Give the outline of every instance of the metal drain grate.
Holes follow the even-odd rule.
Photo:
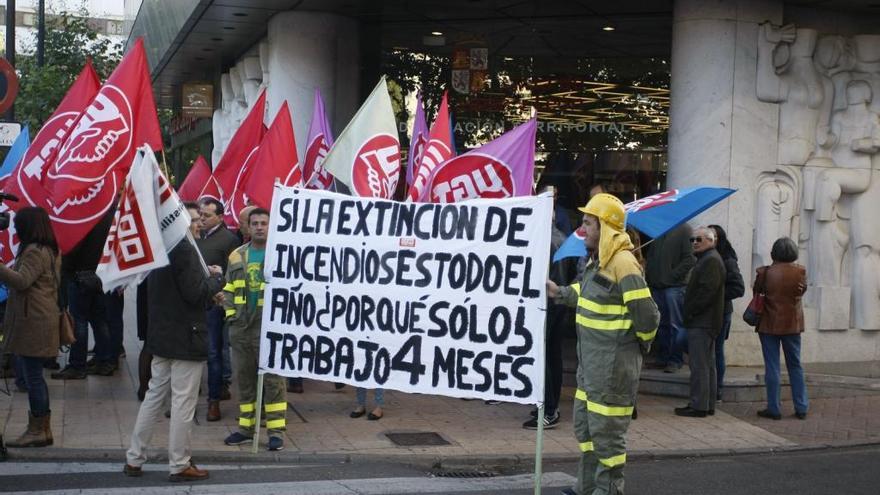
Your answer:
[[[496,476],[496,473],[487,471],[441,471],[443,470],[431,472],[433,476],[444,478],[491,478]]]
[[[436,446],[449,445],[451,444],[447,441],[436,432],[416,432],[414,433],[387,433],[385,434],[395,445],[407,447],[418,446]]]

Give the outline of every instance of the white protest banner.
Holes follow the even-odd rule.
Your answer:
[[[528,404],[543,402],[544,358],[545,281],[549,259],[552,200],[549,196],[473,200],[452,204],[404,203],[275,185],[264,273],[266,280],[260,349],[260,367],[263,372],[345,383],[366,388],[382,388],[437,395],[491,399]]]

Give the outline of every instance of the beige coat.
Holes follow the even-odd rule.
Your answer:
[[[8,297],[5,318],[2,325],[4,338],[1,346],[7,352],[30,357],[56,357],[59,345],[59,327],[58,288],[61,260],[49,248],[30,244],[17,258],[12,269],[0,264],[0,281],[8,286]]]

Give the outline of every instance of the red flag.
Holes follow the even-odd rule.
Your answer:
[[[414,173],[413,180],[408,192],[408,200],[427,202],[429,198],[427,184],[432,172],[441,164],[454,156],[454,148],[449,120],[447,94],[444,92],[440,107],[431,128],[428,142],[421,154],[421,159]]]
[[[285,100],[261,143],[258,151],[247,172],[245,194],[257,205],[264,208],[270,208],[275,179],[288,186],[301,186],[303,176],[296,150],[296,145],[288,103]]]
[[[198,194],[205,186],[212,172],[210,167],[203,156],[199,155],[194,162],[184,181],[178,189],[178,196],[184,201],[194,201],[198,199]]]
[[[94,98],[100,86],[100,80],[90,61],[88,61],[52,115],[44,124],[34,138],[32,143],[3,186],[3,190],[20,198],[20,202],[5,202],[1,208],[9,208],[16,211],[27,206],[40,206],[47,210],[51,217],[56,236],[63,231],[64,225],[59,226],[57,217],[52,216],[52,211],[43,182],[48,165],[55,159],[60,144],[67,138],[83,111]],[[14,235],[14,229],[11,225],[0,238],[0,262],[6,263],[11,262],[14,255],[14,248],[19,243]]]
[[[55,220],[56,232],[62,252],[67,252],[84,237],[116,200],[117,194],[132,163],[137,148],[146,144],[153,149],[162,150],[162,140],[143,41],[140,37],[101,88],[89,106],[85,109],[68,137],[62,144],[54,161],[50,162],[44,182],[51,204],[50,216]]]
[[[248,203],[244,193],[244,188],[247,169],[255,156],[265,132],[263,121],[266,95],[264,90],[231,139],[225,151],[215,169],[214,173],[223,194],[226,212],[225,221],[228,226],[238,227],[238,212]]]
[[[219,186],[218,182],[212,173],[208,178],[206,184],[198,194],[198,200],[201,200],[203,198],[212,198],[222,202],[222,193]]]

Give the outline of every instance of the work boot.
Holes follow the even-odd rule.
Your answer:
[[[208,404],[207,418],[206,416],[207,421],[212,422],[219,421],[221,418],[221,414],[219,405],[219,401],[209,401]]]
[[[49,425],[49,414],[41,417],[35,417],[29,411],[28,424],[26,431],[17,439],[9,443],[8,446],[13,447],[42,447],[52,445],[53,441]]]

